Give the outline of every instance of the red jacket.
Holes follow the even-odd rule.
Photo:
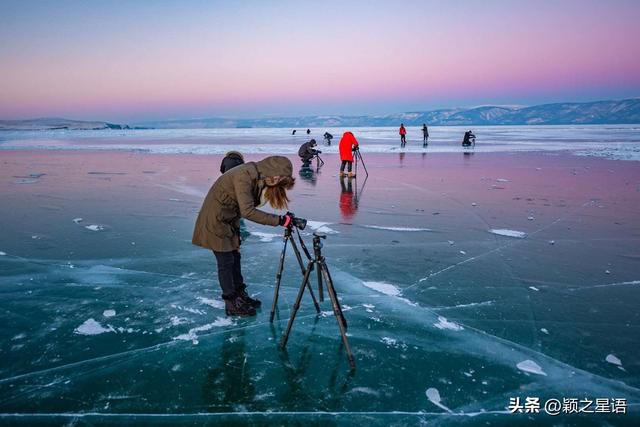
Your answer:
[[[399,129],[399,134],[402,135],[406,135],[406,130],[404,126],[401,126]]]
[[[358,142],[352,132],[345,132],[342,137],[340,141],[339,146],[340,157],[341,161],[353,161],[353,155],[352,148],[358,146]]]

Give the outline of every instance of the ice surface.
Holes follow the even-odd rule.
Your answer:
[[[430,229],[426,228],[422,228],[400,227],[392,227],[394,226],[389,227],[381,226],[369,225],[365,225],[364,227],[373,229],[386,230],[392,231],[409,232],[429,231],[433,231]]]
[[[307,225],[311,230],[327,234],[335,234],[339,233],[335,230],[327,226],[331,224],[327,222],[322,222],[318,221],[308,220]]]
[[[100,323],[96,321],[92,318],[90,318],[83,323],[75,329],[74,333],[81,335],[96,335],[108,332],[114,332],[113,328],[109,327],[103,327]]]
[[[272,242],[273,240],[281,237],[281,235],[272,233],[258,232],[256,231],[252,231],[249,233],[253,236],[258,237],[261,242]]]
[[[525,232],[506,229],[492,229],[488,232],[495,234],[503,236],[519,238],[523,238],[527,236]]]
[[[524,372],[545,376],[547,375],[537,363],[531,360],[525,360],[521,362],[520,362],[516,365],[518,369],[519,369]]]
[[[203,304],[205,304],[217,309],[223,309],[225,308],[225,304],[222,300],[212,299],[201,297],[196,298]]]
[[[0,256],[6,256],[7,255],[6,252],[0,251]]]

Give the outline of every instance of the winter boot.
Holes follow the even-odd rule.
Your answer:
[[[240,286],[240,290],[238,291],[237,292],[240,299],[247,305],[255,309],[257,309],[261,307],[261,301],[257,299],[251,298],[247,292],[246,291],[246,284],[245,286],[244,284]]]
[[[225,312],[227,316],[239,316],[244,317],[251,316],[255,316],[256,312],[254,308],[244,302],[241,297],[237,296],[237,297],[230,299],[225,299]]]
[[[344,171],[340,171],[339,176],[341,177],[345,177],[347,175]]]
[[[351,172],[349,172],[349,178],[354,178],[356,177],[355,173]]]

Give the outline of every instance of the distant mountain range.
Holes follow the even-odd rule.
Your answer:
[[[359,116],[327,115],[292,117],[246,119],[212,118],[150,121],[138,123],[132,126],[100,122],[90,122],[60,119],[41,119],[14,121],[0,121],[0,130],[78,129],[135,129],[146,128],[169,129],[200,128],[251,128],[256,127],[277,128],[300,128],[378,126],[396,126],[402,123],[408,126],[418,126],[423,124],[443,126],[464,125],[573,125],[596,124],[640,124],[640,97],[625,100],[578,103],[556,103],[525,107],[515,106],[484,106],[472,108],[459,108],[435,110],[426,112],[412,112],[383,115],[363,115]]]

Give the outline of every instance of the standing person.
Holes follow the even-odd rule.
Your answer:
[[[355,175],[352,171],[352,167],[354,159],[353,152],[359,149],[359,144],[352,132],[348,131],[343,134],[343,135],[339,143],[339,149],[341,162],[340,173],[340,178],[346,175],[344,171],[346,165],[348,167],[348,173],[349,177],[355,177]]]
[[[406,130],[402,122],[399,129],[399,133],[401,141],[401,148],[404,148],[406,144]]]
[[[429,134],[427,125],[423,123],[422,131],[423,133],[423,147],[425,147],[429,144],[428,143]]]
[[[288,158],[280,156],[271,156],[257,162],[249,162],[236,167],[219,177],[208,192],[198,216],[193,233],[192,243],[196,245],[213,251],[218,267],[218,276],[227,315],[252,316],[256,314],[255,308],[260,307],[261,302],[248,296],[241,271],[240,242],[240,219],[244,218],[261,224],[275,226],[281,225],[287,227],[293,219],[293,215],[288,212],[282,216],[266,213],[256,208],[268,202],[274,209],[286,209],[289,201],[287,191],[293,187],[295,180],[292,176],[292,164]]]
[[[311,132],[310,129],[307,129],[306,132],[308,136]]]
[[[220,167],[220,171],[223,175],[227,171],[237,166],[244,164],[244,159],[241,153],[237,151],[229,151],[225,156],[222,161]]]
[[[293,129],[292,134],[293,135],[297,134],[296,133],[296,129]]]

